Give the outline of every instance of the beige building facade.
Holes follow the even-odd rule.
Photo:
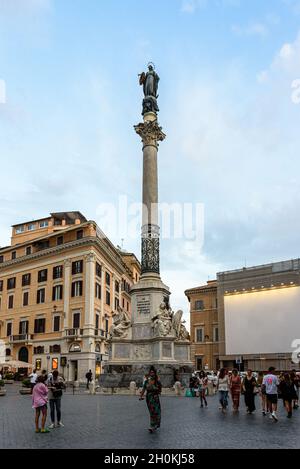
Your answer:
[[[210,281],[205,285],[184,291],[190,303],[190,325],[191,347],[191,359],[194,365],[195,370],[215,370],[219,368],[219,330],[217,281]]]
[[[52,213],[50,217],[13,226],[12,232],[11,245],[0,249],[0,339],[5,342],[6,358],[32,363],[39,370],[49,370],[58,369],[68,381],[84,380],[86,373],[90,368],[95,375],[99,375],[108,353],[106,343],[114,312],[121,307],[131,316],[130,288],[140,279],[140,263],[133,254],[125,253],[116,248],[105,236],[94,221],[89,221],[79,212]]]

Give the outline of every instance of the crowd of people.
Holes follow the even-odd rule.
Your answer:
[[[271,419],[277,422],[278,420],[277,412],[279,399],[282,399],[288,418],[292,418],[294,410],[298,409],[299,405],[299,399],[300,377],[295,370],[277,375],[274,367],[270,367],[267,373],[259,372],[258,374],[249,369],[243,377],[236,368],[230,372],[224,368],[220,370],[213,384],[219,395],[220,409],[223,413],[226,413],[229,405],[229,397],[231,397],[233,413],[239,412],[241,396],[244,397],[247,414],[251,415],[256,409],[256,397],[259,397],[262,415],[265,416],[269,414]],[[201,407],[208,405],[206,398],[209,380],[207,375],[203,370],[201,372],[192,376],[190,383],[190,391],[200,398]]]

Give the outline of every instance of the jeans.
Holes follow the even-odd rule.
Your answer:
[[[54,425],[55,421],[55,409],[56,407],[57,418],[57,422],[60,422],[61,420],[61,398],[56,398],[58,399],[50,399],[50,409],[51,421]]]
[[[226,409],[228,405],[228,391],[219,391],[220,399],[220,404],[221,404],[223,409]]]

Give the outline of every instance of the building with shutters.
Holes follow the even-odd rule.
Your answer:
[[[48,218],[35,220],[12,226],[11,246],[0,248],[0,339],[5,342],[6,358],[32,363],[39,370],[57,370],[62,373],[67,381],[84,380],[86,372],[91,369],[95,376],[101,374],[101,366],[107,355],[106,342],[114,313],[119,306],[131,314],[130,288],[140,278],[140,264],[134,254],[123,252],[110,242],[94,221],[89,221],[79,212],[52,213]]]

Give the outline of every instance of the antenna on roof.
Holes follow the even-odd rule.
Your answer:
[[[124,243],[124,238],[122,238],[121,241],[121,248],[123,251]]]

